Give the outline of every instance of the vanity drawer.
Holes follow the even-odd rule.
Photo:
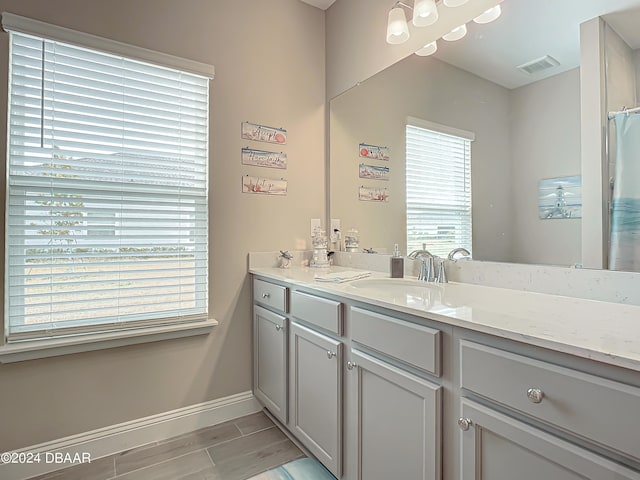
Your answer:
[[[287,288],[283,286],[277,285],[258,279],[254,279],[253,288],[253,295],[254,301],[258,302],[284,312],[288,312],[287,307]]]
[[[291,311],[292,315],[299,319],[322,328],[326,330],[342,336],[342,303],[308,294],[296,291],[291,292]]]
[[[441,331],[439,330],[396,319],[386,315],[372,312],[356,307],[351,307],[351,340],[437,376],[441,376]]]
[[[624,384],[471,342],[462,340],[460,344],[461,374],[461,387],[511,408],[525,413],[547,423],[633,457],[640,460],[640,389]],[[535,399],[535,393],[540,393],[541,397]]]

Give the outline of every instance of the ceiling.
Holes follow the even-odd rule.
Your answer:
[[[321,9],[325,10],[331,6],[336,0],[300,0],[303,1],[303,2]]]
[[[440,40],[435,57],[507,88],[516,88],[563,72],[578,67],[580,62],[580,43],[579,38],[580,24],[600,15],[627,43],[634,50],[640,48],[640,0],[504,0],[501,4],[503,13],[499,19],[489,25],[468,24],[469,33],[463,40],[451,43]],[[539,59],[547,54],[559,61],[560,65],[531,75],[518,70],[516,66]],[[325,11],[337,0],[300,0]]]
[[[469,24],[469,34],[461,41],[449,43],[444,41],[438,41],[439,50],[435,57],[508,88],[515,88],[578,67],[580,62],[579,25],[583,22],[602,15],[612,28],[634,49],[640,49],[640,0],[504,0],[502,4],[503,15],[493,23],[485,25]],[[559,66],[531,75],[518,71],[517,66],[545,56],[550,55],[560,62]]]

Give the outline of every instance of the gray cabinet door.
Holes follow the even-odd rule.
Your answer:
[[[291,321],[290,352],[291,384],[293,401],[290,428],[298,438],[336,477],[340,478],[342,467],[342,343],[299,324]]]
[[[462,399],[461,408],[461,419],[465,420],[461,434],[461,450],[462,480],[538,480],[542,479],[565,480],[640,480],[640,474],[625,467],[510,417],[466,399]]]
[[[286,425],[288,418],[288,405],[287,376],[288,354],[287,319],[283,317],[254,304],[254,394],[271,413]]]
[[[349,387],[356,401],[358,450],[357,471],[357,480],[385,480],[392,479],[441,480],[442,433],[441,428],[441,401],[442,387],[407,372],[362,352],[351,350],[351,363],[346,365],[349,370]]]

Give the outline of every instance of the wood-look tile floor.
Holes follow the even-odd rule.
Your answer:
[[[91,462],[33,478],[39,480],[244,480],[265,471],[301,457],[306,456],[273,423],[263,412],[254,414],[167,440],[142,446]]]

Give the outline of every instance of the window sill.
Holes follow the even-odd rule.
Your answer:
[[[0,346],[0,363],[10,363],[51,357],[139,344],[192,336],[207,335],[218,323],[214,318],[204,321],[115,332],[85,335],[8,344]]]

